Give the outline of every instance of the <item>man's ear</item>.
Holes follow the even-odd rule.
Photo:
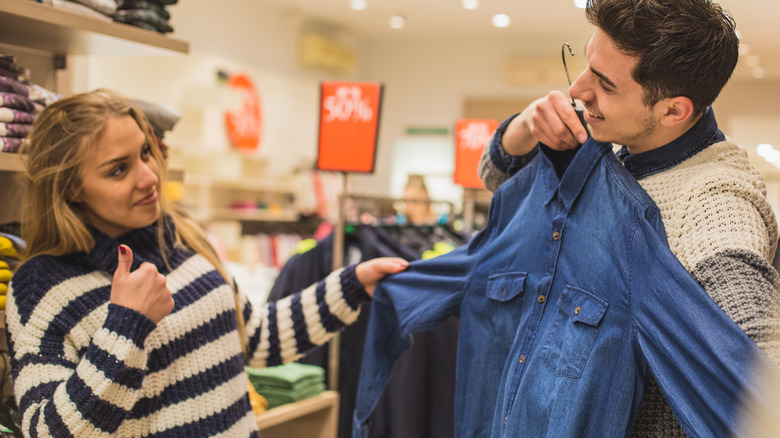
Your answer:
[[[663,126],[672,127],[682,124],[689,123],[692,119],[694,112],[694,106],[690,98],[683,96],[674,97],[665,99],[659,102],[661,111],[660,122]]]

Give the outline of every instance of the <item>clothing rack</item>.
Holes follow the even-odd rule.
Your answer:
[[[333,270],[343,267],[346,225],[352,223],[359,223],[373,225],[380,225],[389,224],[395,217],[395,212],[403,210],[405,203],[410,202],[425,203],[430,205],[433,210],[441,215],[446,215],[447,222],[451,222],[454,218],[454,205],[451,201],[397,198],[358,194],[339,194],[337,223],[333,232]],[[339,372],[340,336],[338,333],[330,342],[328,353],[328,388],[336,391],[339,387]]]

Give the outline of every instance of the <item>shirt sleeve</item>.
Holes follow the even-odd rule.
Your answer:
[[[367,423],[389,381],[395,361],[411,345],[413,333],[431,329],[445,322],[449,317],[458,315],[466,285],[469,279],[475,256],[467,244],[447,254],[429,260],[413,262],[407,270],[387,277],[379,283],[375,291],[365,341],[353,423],[353,436],[368,436],[369,427]]]
[[[324,279],[300,291],[275,302],[270,302],[260,309],[254,309],[244,295],[240,295],[240,299],[242,304],[251,354],[250,366],[259,368],[291,362],[301,358],[312,349],[327,342],[347,326],[355,322],[361,312],[361,304],[371,299],[355,275],[355,264],[332,272]]]
[[[674,256],[665,244],[663,233],[640,226],[632,241],[631,264],[635,267],[631,290],[635,333],[648,367],[685,432],[691,436],[736,436],[742,400],[755,394],[757,388],[753,370],[765,366],[769,360],[752,341],[709,296]],[[661,263],[643,263],[643,260],[661,260]]]

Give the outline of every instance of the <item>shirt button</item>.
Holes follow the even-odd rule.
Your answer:
[[[579,306],[577,306],[574,311],[575,315],[579,315],[579,314],[581,311],[581,307]]]
[[[525,360],[525,356],[523,355],[522,354],[519,358],[518,363],[523,364]]]
[[[559,240],[560,236],[560,233],[558,232],[554,232],[552,237],[555,241]]]
[[[540,303],[544,303],[546,299],[544,295],[539,295],[537,299],[538,302]]]

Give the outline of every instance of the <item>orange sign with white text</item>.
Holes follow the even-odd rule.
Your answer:
[[[478,189],[485,188],[478,175],[478,167],[484,149],[488,144],[499,125],[499,121],[486,119],[462,119],[457,121],[455,130],[456,144],[454,182],[464,187]]]
[[[239,108],[230,110],[225,113],[226,130],[233,145],[242,150],[250,152],[258,148],[261,141],[263,122],[259,95],[251,78],[245,73],[232,74],[228,79],[227,84],[239,96]]]
[[[374,169],[383,86],[377,83],[337,82],[324,82],[321,87],[321,99],[317,169],[331,171],[372,173]]]

